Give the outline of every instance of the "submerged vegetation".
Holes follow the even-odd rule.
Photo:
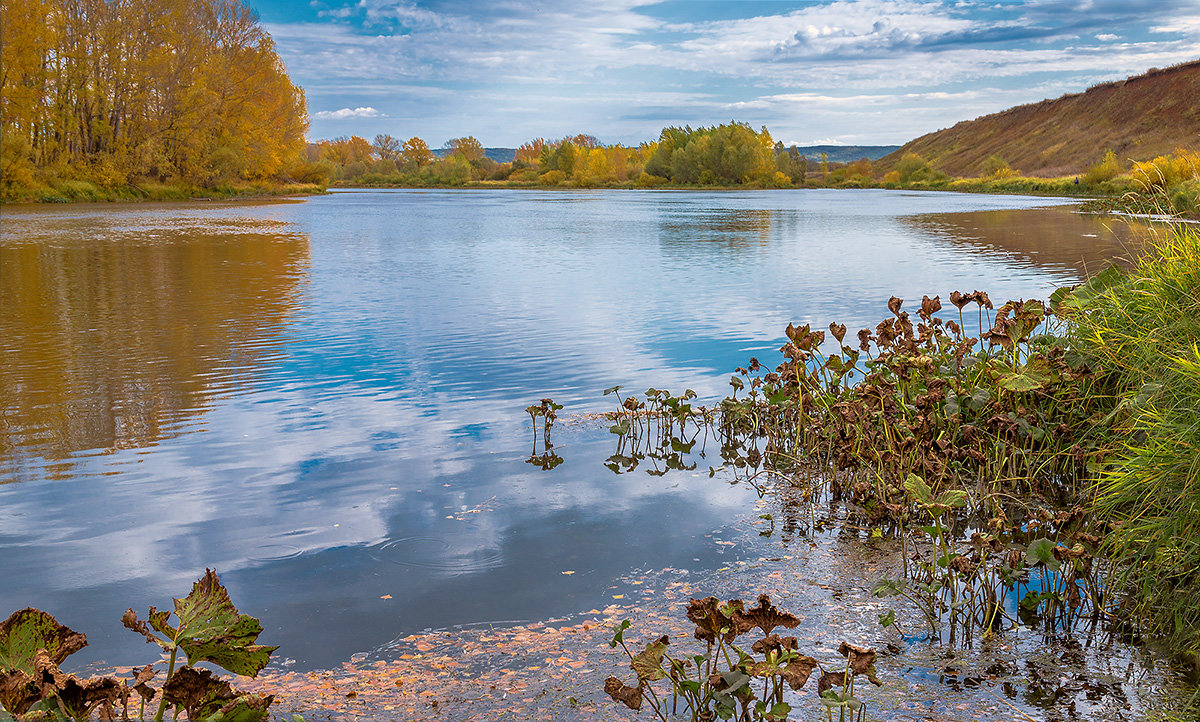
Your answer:
[[[314,190],[319,179],[301,157],[308,120],[303,91],[291,82],[272,41],[255,14],[242,0],[173,0],[169,2],[117,2],[113,0],[4,0],[0,14],[3,72],[0,76],[0,200],[70,201],[224,196],[268,192],[290,184],[293,191]]]
[[[669,654],[670,637],[663,635],[634,655],[623,637],[631,625],[628,619],[616,625],[610,647],[622,647],[636,676],[634,687],[613,676],[606,679],[604,690],[614,700],[636,711],[648,702],[655,717],[665,722],[679,715],[681,699],[684,713],[693,722],[720,719],[767,721],[786,720],[793,707],[784,700],[784,687],[798,692],[818,670],[817,696],[830,721],[836,708],[840,720],[861,719],[866,707],[855,694],[855,681],[860,676],[880,686],[874,666],[876,651],[841,642],[838,651],[846,661],[826,668],[816,658],[799,653],[797,637],[774,634],[776,628],[793,629],[802,623],[799,617],[775,607],[766,594],[758,596],[757,605],[749,608],[738,598],[721,604],[716,597],[689,600],[685,617],[695,625],[694,638],[707,645],[703,654],[674,657]],[[758,629],[761,635],[746,652],[746,644],[736,645],[737,638]],[[670,699],[661,698],[650,683],[666,679],[670,686]]]
[[[889,318],[854,334],[835,322],[826,330],[788,326],[782,362],[770,369],[755,358],[730,379],[732,394],[712,408],[690,406],[690,392],[678,397],[657,389],[620,399],[611,430],[619,439],[608,468],[623,474],[650,458],[652,468],[692,468],[710,436],[719,442],[723,464],[765,494],[764,478],[775,478],[801,499],[839,501],[877,538],[895,538],[903,551],[903,568],[875,582],[875,597],[903,599],[924,621],[928,638],[952,644],[1001,635],[1018,624],[1041,628],[1049,637],[1086,623],[1086,629],[1161,639],[1177,655],[1195,665],[1200,651],[1200,345],[1200,233],[1180,226],[1164,237],[1127,273],[1111,267],[1076,288],[1059,290],[1047,302],[1020,299],[995,306],[985,292],[951,293],[947,309],[938,296],[924,298],[911,314],[898,297],[888,302]],[[901,624],[895,608],[879,617],[883,627]]]

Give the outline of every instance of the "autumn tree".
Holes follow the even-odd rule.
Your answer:
[[[377,134],[374,139],[373,145],[378,157],[383,160],[390,160],[394,161],[398,159],[401,149],[401,142],[389,134]]]
[[[419,168],[429,165],[433,160],[433,155],[425,141],[418,137],[413,137],[404,142],[400,154],[400,159],[403,164]]]
[[[449,140],[444,144],[443,148],[449,150],[451,155],[461,155],[465,160],[469,162],[478,160],[484,157],[485,151],[479,140],[472,136],[454,138]]]
[[[303,91],[291,82],[271,40],[254,13],[242,0],[0,0],[0,138],[0,162],[6,186],[29,182],[30,169],[55,169],[105,185],[122,185],[138,178],[207,184],[227,179],[283,178],[299,161],[308,122]]]

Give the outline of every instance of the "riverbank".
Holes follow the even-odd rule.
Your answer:
[[[60,181],[40,186],[9,188],[0,203],[13,204],[112,202],[182,201],[193,200],[225,200],[320,194],[326,192],[325,186],[308,183],[235,183],[208,187],[189,184],[170,184],[148,183],[107,187],[86,181]]]

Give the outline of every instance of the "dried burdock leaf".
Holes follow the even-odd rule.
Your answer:
[[[840,343],[842,342],[847,332],[847,328],[844,324],[830,323],[829,330],[833,337]]]
[[[645,649],[633,657],[630,665],[637,675],[640,682],[662,680],[666,675],[662,667],[662,660],[669,642],[669,637],[665,635],[657,640],[648,644]]]
[[[970,296],[964,296],[960,291],[954,291],[949,294],[949,299],[952,304],[953,305],[960,310],[968,304],[972,300]]]
[[[198,670],[188,665],[178,668],[161,690],[167,702],[186,711],[190,720],[203,720],[220,713],[226,718],[249,722],[266,719],[273,696],[241,693],[231,687],[229,683],[216,677],[210,670]]]
[[[123,683],[114,677],[95,677],[85,680],[80,680],[74,676],[62,672],[46,650],[40,650],[35,657],[36,674],[35,678],[43,699],[55,698],[71,719],[88,719],[95,712],[103,719],[115,719],[115,705],[129,693]]]
[[[825,671],[818,680],[818,694],[820,695],[836,686],[839,687],[844,687],[847,681],[844,671]]]
[[[898,317],[899,315],[903,300],[895,296],[890,297],[887,305],[889,310]]]
[[[715,597],[711,596],[703,599],[690,599],[686,613],[688,620],[696,624],[695,638],[702,641],[715,642],[722,629],[727,629],[723,637],[723,641],[730,642],[740,633],[733,618],[722,611],[720,601]],[[732,600],[725,606],[735,613],[744,606],[741,600]]]
[[[772,605],[767,594],[761,594],[757,600],[757,606],[743,612],[735,612],[733,616],[741,634],[754,628],[760,629],[764,635],[769,636],[774,628],[780,626],[790,629],[799,625],[800,621],[796,616],[778,609]]]
[[[36,683],[33,675],[20,670],[10,669],[0,669],[0,705],[12,715],[19,717],[42,698],[40,688]]]
[[[989,309],[993,309],[994,307],[992,302],[987,293],[982,291],[976,290],[973,294],[978,304],[984,308]]]
[[[147,665],[146,667],[133,670],[135,675],[132,687],[144,700],[149,701],[155,696],[156,691],[148,685],[148,682],[154,678],[157,673],[151,665]]]
[[[882,686],[881,681],[877,678],[874,663],[876,656],[876,651],[872,648],[863,648],[842,641],[837,651],[850,661],[850,669],[855,676],[864,675],[875,685]]]
[[[810,677],[814,669],[818,668],[819,665],[816,659],[808,656],[799,656],[801,657],[791,659],[783,669],[781,675],[788,684],[793,690],[797,690],[801,689]]]
[[[642,686],[632,687],[627,685],[619,679],[615,677],[608,677],[605,682],[604,691],[615,701],[625,704],[629,708],[636,711],[640,711],[643,697],[642,692]]]
[[[933,314],[942,309],[940,299],[940,295],[931,297],[924,295],[922,300],[922,304],[919,315],[926,319],[932,318]]]
[[[872,335],[868,329],[862,329],[858,331],[859,347],[863,352],[869,352]]]
[[[754,643],[751,648],[753,652],[765,655],[772,652],[779,654],[786,650],[791,650],[793,651],[798,649],[798,642],[797,638],[793,636],[781,637],[776,634],[772,634]]]
[[[25,608],[14,613],[0,625],[0,705],[14,715],[22,715],[43,696],[36,681],[37,673],[36,659],[39,653],[44,653],[47,659],[57,665],[87,644],[85,635],[78,633],[59,623],[52,615],[34,608]]]
[[[14,613],[0,625],[0,669],[14,669],[31,673],[35,671],[34,659],[39,651],[44,650],[55,664],[60,664],[69,656],[87,645],[86,636],[76,632],[61,624],[50,614],[34,608],[25,608]]]
[[[149,627],[146,622],[140,620],[133,609],[129,608],[123,615],[121,620],[124,626],[129,629],[143,635],[146,639],[147,643],[163,644],[162,640],[155,636]]]

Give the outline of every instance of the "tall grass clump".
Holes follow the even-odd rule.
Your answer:
[[[1095,509],[1112,524],[1108,544],[1116,559],[1117,588],[1128,593],[1123,602],[1128,617],[1149,622],[1147,632],[1167,638],[1178,651],[1194,656],[1200,653],[1200,231],[1180,227],[1158,239],[1123,282],[1113,285],[1091,300],[1074,321],[1077,346],[1098,358],[1107,372],[1114,375],[1121,395],[1113,421],[1116,449],[1096,482]]]

